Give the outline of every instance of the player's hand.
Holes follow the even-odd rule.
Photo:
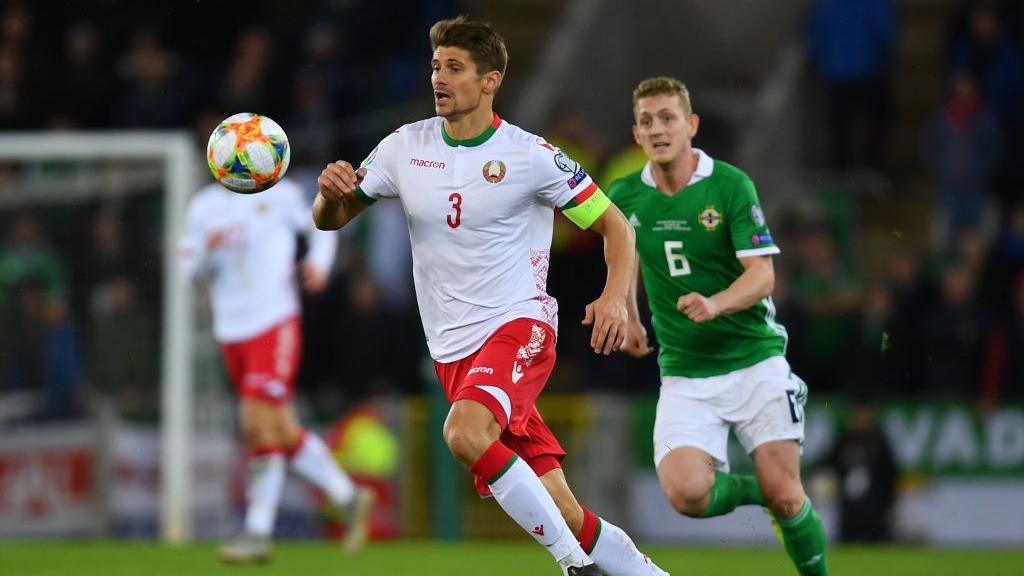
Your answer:
[[[329,280],[327,274],[320,270],[315,266],[308,262],[301,262],[298,267],[301,284],[306,293],[317,294],[323,291],[327,286]]]
[[[641,358],[650,354],[653,350],[648,341],[646,329],[640,321],[634,319],[627,321],[625,328],[625,339],[619,350],[635,358]]]
[[[619,350],[625,337],[625,325],[628,317],[625,299],[602,294],[598,299],[586,306],[585,315],[582,324],[586,326],[593,326],[591,345],[595,353],[607,355],[614,351]]]
[[[319,193],[328,201],[339,202],[343,201],[345,197],[354,194],[356,188],[362,181],[366,173],[366,168],[353,169],[351,163],[340,160],[327,165],[318,178]]]
[[[705,297],[698,293],[690,293],[679,297],[677,301],[677,309],[696,323],[701,323],[709,321],[720,315],[720,307],[711,298]]]

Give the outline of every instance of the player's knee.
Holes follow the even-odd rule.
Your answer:
[[[470,467],[480,458],[494,440],[489,438],[485,431],[477,428],[449,420],[445,425],[443,433],[445,441],[453,455],[466,466]]]
[[[271,442],[270,436],[260,423],[251,420],[242,422],[242,435],[246,446],[251,449],[256,449],[268,447]]]
[[[769,508],[776,516],[783,518],[790,518],[800,511],[804,503],[806,496],[799,481],[790,479],[765,479],[760,481],[762,493]]]
[[[664,484],[664,489],[666,497],[675,510],[681,514],[692,517],[699,517],[706,511],[710,493],[713,483],[709,483],[706,479],[699,475],[692,475],[686,478],[680,478]]]

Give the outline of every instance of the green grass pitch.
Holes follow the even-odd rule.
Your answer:
[[[0,544],[0,574],[43,576],[134,576],[279,575],[320,576],[343,575],[434,576],[484,575],[488,576],[523,575],[556,576],[560,573],[544,550],[527,543],[466,542],[454,544],[427,542],[376,544],[357,556],[348,557],[338,548],[323,544],[278,543],[272,563],[262,566],[222,566],[216,562],[214,545],[168,546],[109,542],[81,543],[7,542]],[[838,547],[830,550],[830,571],[831,575],[904,576],[1019,576],[1024,574],[1024,551],[948,551],[913,548],[882,548]],[[781,548],[743,549],[741,548],[644,547],[661,565],[675,576],[791,576],[795,573]]]

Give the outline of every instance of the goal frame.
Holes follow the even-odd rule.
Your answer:
[[[163,217],[163,315],[160,370],[161,394],[160,519],[162,540],[172,543],[182,543],[191,539],[192,532],[190,495],[192,486],[190,470],[192,433],[190,422],[193,401],[192,334],[194,321],[192,304],[194,296],[192,283],[181,266],[176,265],[177,240],[184,229],[189,197],[199,184],[200,161],[193,139],[188,131],[94,131],[57,133],[17,132],[0,132],[0,161],[82,160],[87,161],[118,160],[158,160],[163,166],[163,185],[166,202]]]

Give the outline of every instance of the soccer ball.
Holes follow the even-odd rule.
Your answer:
[[[215,179],[226,188],[238,193],[249,194],[260,192],[274,185],[284,176],[290,162],[290,149],[286,134],[276,122],[265,116],[249,113],[240,113],[231,116],[220,123],[212,133],[208,143],[207,152],[208,165]]]

